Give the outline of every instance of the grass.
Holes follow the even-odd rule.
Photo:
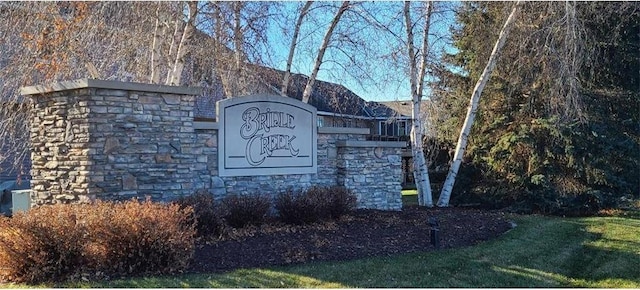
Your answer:
[[[402,190],[401,192],[403,205],[418,205],[418,201],[417,190],[413,189],[414,190]]]
[[[413,189],[408,189],[410,190],[402,190],[401,192],[402,196],[417,196],[417,190]]]
[[[172,277],[155,277],[127,279],[96,283],[71,283],[53,286],[57,287],[160,288],[186,287],[195,288],[244,288],[255,287],[278,288],[282,287],[293,288],[415,287],[420,288],[447,287],[563,287],[640,288],[640,211],[620,212],[617,217],[562,218],[535,216],[512,216],[519,226],[496,239],[473,247],[435,252],[407,254],[390,257],[382,257],[343,262],[325,262],[261,269],[244,269],[222,274],[187,275]],[[0,285],[4,287],[28,287],[24,285]],[[44,288],[53,285],[39,285]]]

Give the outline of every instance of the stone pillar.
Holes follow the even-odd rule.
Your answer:
[[[401,150],[407,145],[403,142],[361,141],[338,141],[337,145],[338,149],[338,160],[337,164],[338,174],[338,184],[352,191],[357,196],[357,207],[362,208],[386,210],[401,210],[402,206],[401,189],[402,175]]]
[[[172,196],[190,194],[197,188],[206,187],[201,179],[194,177],[194,172],[206,170],[206,160],[196,158],[204,146],[197,143],[193,125],[193,109],[195,97],[201,89],[85,79],[47,85],[22,88],[21,93],[32,98],[34,102],[31,124],[32,174],[32,205],[54,203],[86,202],[96,198],[115,199],[150,196],[155,199],[168,199]]]

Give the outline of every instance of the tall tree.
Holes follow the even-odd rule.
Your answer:
[[[331,78],[335,82],[353,82],[364,90],[374,90],[373,86],[385,87],[377,76],[405,75],[406,67],[398,70],[395,74],[388,70],[377,70],[381,60],[392,46],[394,50],[399,46],[404,37],[391,41],[389,33],[380,29],[379,25],[373,25],[366,19],[371,12],[377,18],[387,20],[387,15],[394,12],[401,14],[401,9],[396,11],[394,3],[368,2],[349,2],[348,6],[343,2],[314,2],[301,24],[294,56],[296,60],[292,64],[293,69],[310,76],[314,75],[314,68],[317,72],[315,78]],[[301,16],[297,12],[287,23],[283,30],[294,32],[296,17]],[[346,11],[340,16],[338,24],[335,14],[340,13],[341,8]],[[332,23],[335,24],[329,36],[328,31]],[[338,103],[341,101],[333,98],[329,101]],[[327,49],[320,50],[324,42]],[[404,52],[405,48],[403,45],[399,51]],[[291,37],[285,40],[291,44]],[[286,55],[282,62],[286,63]],[[308,60],[296,59],[304,57]],[[404,34],[399,30],[400,37]],[[370,41],[373,37],[377,41]],[[402,29],[399,24],[397,28]]]
[[[272,10],[277,10],[278,2],[210,1],[201,8],[203,17],[202,31],[210,36],[214,41],[211,53],[215,61],[214,67],[217,75],[221,80],[226,97],[237,96],[254,92],[257,85],[256,77],[251,77],[251,64],[261,64],[265,62],[269,54],[264,50],[269,48],[267,30],[274,17]]]
[[[314,67],[303,92],[302,101],[306,103],[310,102],[311,95],[313,91],[313,86],[317,76],[318,72],[323,61],[323,57],[331,39],[333,32],[340,20],[345,11],[349,10],[350,2],[348,1],[344,1],[336,13],[331,22],[326,32],[322,42],[318,51],[316,59],[314,63]]]
[[[633,168],[640,166],[637,156],[640,146],[637,127],[630,126],[640,118],[640,107],[627,105],[638,102],[638,45],[638,3],[628,2],[527,2],[522,5],[520,14],[500,55],[500,60],[483,92],[478,111],[452,198],[455,203],[480,203],[484,206],[499,207],[511,206],[516,210],[565,214],[567,210],[594,209],[611,201],[609,197],[635,193],[640,185]],[[439,77],[444,87],[441,91],[448,111],[453,112],[446,130],[457,122],[462,123],[460,110],[466,107],[463,102],[482,72],[490,50],[491,31],[499,30],[511,7],[511,3],[465,2],[457,12],[458,27],[454,30],[456,53],[445,59],[447,66],[458,66],[456,70],[440,70],[448,73]],[[570,81],[578,86],[571,90]]]
[[[28,124],[29,100],[23,98],[17,93],[20,86],[66,79],[85,77],[121,78],[132,80],[146,80],[147,59],[142,57],[138,47],[149,47],[143,43],[147,38],[147,34],[143,33],[147,18],[140,17],[140,6],[134,3],[94,2],[0,2],[0,9],[0,47],[3,52],[0,56],[0,80],[3,84],[0,88],[0,128],[1,152],[12,152],[7,156],[0,156],[0,169],[13,170],[18,174],[28,174],[23,166],[29,158],[28,144],[29,136]],[[127,31],[137,37],[124,36],[121,29],[127,23],[138,23]]]
[[[161,36],[166,28],[162,25],[164,21],[161,21],[160,17],[161,13],[161,6],[158,4],[155,13],[156,17],[155,22],[153,37],[153,41],[151,47],[150,71],[149,82],[151,83],[158,84],[160,81],[160,74],[159,72],[161,59]]]
[[[0,79],[4,85],[0,89],[0,101],[7,110],[0,110],[0,137],[3,141],[1,151],[12,153],[2,166],[9,162],[15,169],[26,163],[28,156],[28,131],[27,127],[29,100],[21,98],[17,92],[20,86],[86,77],[160,83],[160,76],[169,76],[172,84],[187,84],[181,76],[189,76],[183,68],[186,61],[197,62],[194,57],[189,60],[187,42],[191,29],[185,29],[184,2],[141,3],[137,2],[0,2],[0,36],[4,41],[0,45],[3,51],[0,57]],[[194,19],[196,9],[190,9],[189,16]],[[195,8],[195,1],[189,7]]]
[[[193,36],[195,28],[195,22],[198,15],[197,1],[190,1],[185,4],[188,11],[187,15],[187,19],[178,42],[173,62],[169,70],[167,79],[165,84],[170,85],[181,85],[181,79],[185,64],[186,59],[185,58],[190,51],[189,42]]]
[[[244,32],[242,28],[242,11],[244,6],[244,2],[239,1],[235,1],[232,3],[233,9],[233,36],[234,58],[234,68],[233,68],[235,76],[239,80],[239,84],[236,83],[234,90],[235,91],[234,95],[242,94],[239,91],[238,85],[242,86],[246,82],[243,74],[242,74],[244,50]]]
[[[409,78],[411,87],[412,105],[411,149],[414,168],[413,172],[418,194],[419,205],[423,206],[432,207],[433,203],[430,183],[427,166],[424,154],[423,141],[423,119],[421,115],[421,108],[429,48],[428,41],[430,22],[432,11],[432,1],[425,2],[425,20],[422,37],[422,46],[419,57],[415,50],[413,29],[414,25],[410,13],[410,1],[405,1],[403,13],[404,15],[407,40],[407,51],[409,59]]]
[[[300,29],[303,23],[304,18],[308,13],[313,1],[306,1],[302,8],[300,10],[296,23],[294,27],[294,31],[291,42],[288,56],[286,64],[285,74],[282,85],[281,90],[281,95],[285,97],[289,84],[292,64],[296,46],[297,46]]]
[[[448,206],[456,176],[460,167],[471,129],[476,115],[481,94],[492,72],[496,65],[497,59],[514,22],[519,8],[522,3],[521,1],[517,1],[514,6],[499,34],[498,38],[488,60],[484,70],[473,90],[469,104],[466,117],[458,139],[453,160],[437,204],[440,208]]]

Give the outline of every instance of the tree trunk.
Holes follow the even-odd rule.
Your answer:
[[[281,96],[287,96],[286,93],[288,88],[290,76],[291,67],[296,46],[299,33],[303,20],[307,13],[313,1],[307,1],[302,8],[298,17],[294,31],[287,61],[286,68],[281,90]]]
[[[210,1],[214,9],[212,17],[214,18],[214,28],[213,26],[214,38],[213,55],[220,56],[215,58],[214,66],[217,73],[220,77],[222,83],[223,93],[226,98],[235,97],[235,89],[233,84],[235,81],[233,77],[231,77],[233,68],[234,60],[231,59],[235,56],[229,54],[224,44],[227,40],[224,31],[225,27],[225,23],[220,1]]]
[[[410,78],[412,97],[412,119],[411,142],[413,165],[413,172],[418,194],[418,201],[420,206],[433,207],[432,194],[428,172],[428,167],[424,156],[423,139],[423,127],[421,111],[421,101],[423,94],[423,86],[426,70],[428,51],[428,37],[430,21],[432,10],[432,4],[430,1],[426,3],[425,16],[426,16],[423,34],[422,52],[421,54],[419,71],[417,65],[417,56],[413,48],[414,38],[412,27],[413,27],[410,14],[410,2],[405,0],[404,10],[404,14],[407,37],[407,44],[410,66]]]
[[[154,84],[160,84],[160,76],[159,72],[161,57],[161,46],[160,44],[161,40],[160,33],[161,29],[160,28],[161,24],[160,19],[160,10],[161,6],[160,3],[157,3],[158,6],[156,10],[156,15],[152,46],[151,51],[151,61],[150,65],[151,71],[150,78],[150,82]]]
[[[197,7],[197,2],[191,1],[187,3],[189,11],[189,16],[183,30],[182,36],[179,43],[177,48],[175,60],[173,65],[169,72],[169,76],[167,80],[167,85],[179,85],[181,80],[182,72],[184,67],[185,57],[189,51],[187,43],[191,38],[193,33],[194,27],[194,23],[198,12]]]
[[[241,94],[241,91],[243,91],[245,86],[245,82],[244,78],[242,74],[243,56],[243,49],[244,37],[242,27],[241,19],[242,15],[241,14],[244,3],[240,1],[233,2],[234,22],[233,27],[234,55],[233,75],[235,80],[232,80],[233,86],[233,96],[237,96]]]
[[[177,40],[180,29],[180,23],[183,21],[179,20],[173,19],[174,29],[173,33],[169,39],[169,49],[166,55],[166,64],[168,65],[172,63],[173,63],[174,59],[175,51],[177,50],[176,45]],[[172,70],[169,68],[166,75],[165,84],[167,84],[168,83],[170,78],[171,78]],[[167,22],[170,23],[172,22]]]
[[[507,37],[512,26],[515,21],[516,15],[519,7],[523,1],[518,1],[513,8],[504,25],[501,31],[484,70],[475,86],[471,97],[470,102],[465,120],[463,124],[456,148],[453,160],[438,201],[437,206],[442,207],[448,206],[451,194],[459,168],[460,167],[469,136],[477,111],[480,97],[485,86],[496,64],[498,56],[505,43]]]
[[[305,103],[309,103],[311,95],[313,91],[313,86],[319,70],[320,66],[322,63],[324,54],[327,48],[331,38],[333,31],[337,25],[340,19],[344,12],[348,9],[349,5],[349,1],[344,1],[336,14],[333,19],[328,30],[325,35],[317,56],[312,73],[308,80],[303,93],[302,100]]]

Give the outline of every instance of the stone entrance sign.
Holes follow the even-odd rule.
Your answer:
[[[292,98],[264,95],[253,95],[222,100],[217,103],[217,115],[220,126],[219,133],[219,176],[246,176],[317,173],[317,141],[316,108]]]
[[[30,136],[32,170],[30,206],[58,203],[87,203],[97,199],[127,200],[133,198],[151,198],[155,201],[171,201],[201,190],[210,191],[218,201],[229,194],[257,192],[275,197],[278,193],[289,188],[296,190],[314,186],[344,186],[356,195],[358,208],[397,210],[402,209],[401,188],[401,156],[405,142],[366,141],[369,128],[351,128],[317,127],[316,108],[292,98],[262,95],[234,98],[218,102],[218,122],[199,122],[194,119],[195,98],[202,92],[197,88],[181,87],[85,79],[23,88],[21,92],[33,99]]]

